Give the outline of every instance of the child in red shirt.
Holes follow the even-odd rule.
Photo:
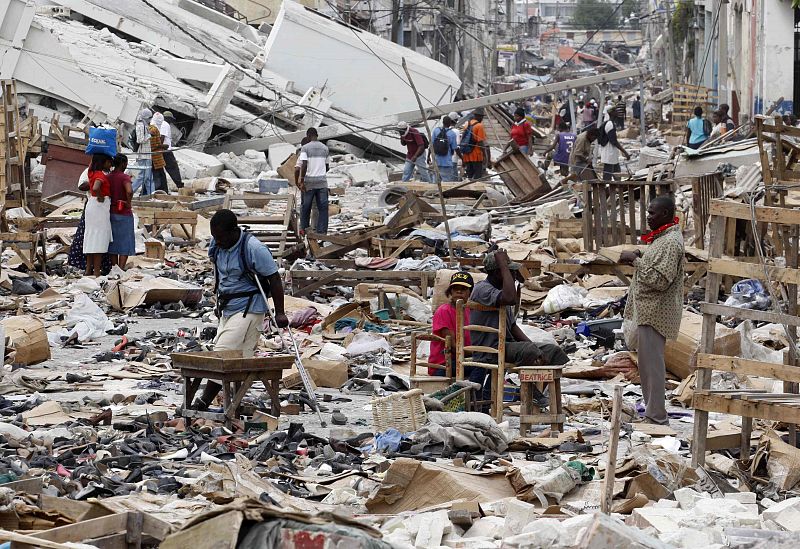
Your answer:
[[[432,330],[434,335],[444,338],[451,336],[451,346],[450,351],[453,374],[455,376],[455,339],[457,318],[456,313],[456,304],[458,300],[468,301],[474,285],[471,275],[465,272],[456,272],[451,277],[450,284],[446,292],[449,302],[439,306],[433,315]],[[445,344],[434,340],[431,344],[429,363],[445,365]],[[428,374],[434,376],[445,376],[445,370],[428,368]],[[468,325],[470,318],[470,309],[464,308],[464,325]],[[471,345],[470,335],[469,331],[464,331],[464,346]]]

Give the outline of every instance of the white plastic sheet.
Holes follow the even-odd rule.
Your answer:
[[[114,326],[100,307],[93,302],[85,293],[79,293],[75,297],[72,309],[70,310],[65,319],[69,330],[68,335],[70,336],[77,333],[79,341],[84,342],[99,338],[105,335],[106,331],[114,328]]]

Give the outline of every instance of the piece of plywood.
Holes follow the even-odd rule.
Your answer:
[[[160,549],[236,549],[240,529],[243,519],[243,514],[239,511],[230,511],[194,525],[184,530],[175,533],[166,538],[160,545]]]

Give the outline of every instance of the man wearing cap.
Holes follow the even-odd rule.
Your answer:
[[[139,113],[132,136],[133,148],[136,152],[136,163],[132,168],[137,171],[132,184],[132,189],[134,193],[141,188],[142,190],[141,195],[148,195],[154,193],[154,182],[151,143],[151,137],[149,129],[149,122],[153,115],[152,111],[147,108],[143,108]]]
[[[465,174],[468,179],[478,179],[484,176],[486,166],[491,163],[489,150],[486,139],[486,133],[482,123],[485,113],[484,107],[478,107],[473,112],[470,120],[462,135],[462,139],[459,147],[465,170]]]
[[[460,271],[453,274],[450,279],[450,283],[445,293],[449,300],[438,307],[434,314],[432,322],[432,333],[445,339],[449,336],[451,340],[450,354],[452,371],[455,372],[455,342],[457,315],[456,303],[461,300],[466,303],[469,299],[474,286],[473,278],[469,273]],[[434,341],[431,342],[429,363],[445,365],[445,343]],[[428,370],[429,375],[440,376],[445,375],[445,370],[430,368]],[[470,320],[470,309],[464,308],[464,325],[468,325]],[[464,346],[471,345],[470,331],[464,333]]]
[[[178,188],[183,188],[182,180],[178,164],[172,151],[173,147],[173,143],[177,143],[177,139],[173,139],[172,124],[175,120],[172,111],[165,111],[163,114],[163,120],[160,125],[160,131],[164,147],[163,156],[165,163],[165,168],[170,177]]]
[[[515,308],[519,299],[515,282],[522,282],[519,264],[510,261],[504,249],[488,253],[484,259],[484,270],[488,275],[486,279],[476,284],[471,295],[471,300],[479,304],[490,307],[505,307],[507,319],[505,354],[506,362],[519,366],[556,365],[566,364],[569,360],[567,354],[556,344],[531,342],[516,322]],[[470,313],[470,324],[498,328],[499,324],[498,314],[493,311],[476,311]],[[498,349],[498,334],[486,332],[471,332],[471,338],[473,346],[484,346]],[[470,368],[468,374],[469,380],[483,384],[487,372],[482,368]],[[474,360],[478,362],[491,363],[497,361],[497,354],[474,353]],[[542,393],[534,390],[534,399],[541,408],[549,405],[549,401]],[[489,395],[488,381],[484,388],[484,395]]]
[[[397,130],[400,135],[401,144],[406,146],[407,150],[403,174],[402,181],[410,181],[416,168],[418,180],[425,182],[430,182],[427,161],[427,151],[426,142],[422,135],[416,128],[412,128],[406,122],[400,122],[397,126]]]
[[[457,162],[454,162],[453,154],[457,152],[458,148],[456,133],[452,128],[454,123],[450,116],[442,116],[442,126],[433,129],[432,136],[434,147],[435,160],[442,182],[453,182],[458,181],[457,174]],[[446,146],[446,153],[440,154]]]

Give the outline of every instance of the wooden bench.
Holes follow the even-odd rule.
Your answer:
[[[565,417],[561,395],[561,382],[563,366],[521,366],[515,368],[515,372],[519,374],[521,407],[520,412],[520,436],[526,437],[531,425],[551,423],[551,436],[556,436],[554,432],[563,432],[564,428]],[[550,402],[549,412],[534,413],[533,392],[534,384],[542,391],[548,390]]]

